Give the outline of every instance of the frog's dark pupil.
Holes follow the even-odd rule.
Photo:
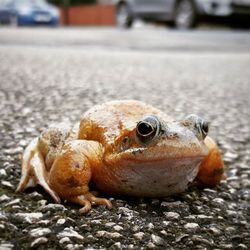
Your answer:
[[[138,131],[141,135],[145,136],[151,134],[153,130],[153,129],[151,125],[145,122],[141,122],[138,127]]]
[[[207,122],[203,122],[202,126],[202,130],[206,133],[208,133],[209,127]]]

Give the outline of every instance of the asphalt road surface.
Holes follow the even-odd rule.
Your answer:
[[[250,249],[249,211],[250,193],[250,40],[250,33],[219,29],[213,31],[205,29],[187,32],[170,31],[160,27],[146,27],[129,31],[101,28],[48,29],[44,28],[32,29],[25,29],[0,28],[0,35],[0,249],[23,249],[32,247],[42,249],[139,249]],[[79,207],[71,204],[56,205],[41,188],[32,189],[24,194],[16,194],[14,191],[20,177],[20,155],[27,143],[51,123],[62,122],[76,123],[84,112],[95,104],[114,99],[137,99],[154,105],[177,119],[183,118],[189,114],[194,113],[211,121],[210,134],[219,145],[225,161],[227,179],[215,188],[202,190],[191,187],[185,193],[163,199],[145,199],[105,196],[113,201],[114,208],[109,211],[102,207],[96,207],[88,215],[80,216],[78,211]]]

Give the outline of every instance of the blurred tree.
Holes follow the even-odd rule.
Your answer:
[[[56,5],[60,6],[71,5],[89,4],[92,4],[97,2],[97,0],[48,0],[48,2],[49,2]]]

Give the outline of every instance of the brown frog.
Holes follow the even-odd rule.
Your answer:
[[[208,123],[197,116],[191,115],[180,121],[175,120],[159,110],[142,102],[130,100],[114,101],[95,106],[85,113],[78,124],[72,129],[65,127],[52,127],[43,132],[26,147],[22,159],[22,175],[17,191],[21,192],[28,187],[39,184],[51,195],[55,202],[65,200],[82,205],[80,212],[85,213],[90,210],[92,204],[105,205],[110,209],[112,206],[109,200],[95,197],[89,190],[89,184],[92,180],[99,190],[112,195],[123,195],[143,197],[162,197],[184,191],[190,183],[194,182],[206,187],[214,187],[223,177],[224,165],[217,146],[212,139],[207,136],[208,130]]]

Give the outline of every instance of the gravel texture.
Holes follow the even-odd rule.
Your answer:
[[[212,51],[214,47],[204,52],[194,53],[190,51],[182,53],[178,52],[145,50],[139,51],[131,49],[111,50],[112,46],[91,50],[86,47],[62,46],[52,47],[39,41],[40,45],[22,44],[28,37],[21,37],[24,31],[20,30],[10,45],[5,41],[9,31],[2,30],[0,38],[0,223],[0,249],[23,249],[27,248],[50,249],[186,249],[250,249],[249,211],[250,193],[250,72],[250,56],[249,49],[243,53],[240,44],[235,44],[233,49]],[[210,135],[218,142],[225,161],[227,179],[215,188],[202,190],[192,187],[184,193],[162,199],[150,199],[126,197],[112,197],[104,195],[111,200],[114,206],[110,211],[102,207],[96,207],[88,215],[79,215],[78,206],[70,204],[54,204],[49,196],[40,188],[31,189],[22,195],[14,192],[20,177],[20,156],[27,143],[51,123],[60,122],[68,122],[73,125],[86,110],[95,104],[114,99],[138,99],[152,104],[160,108],[177,119],[182,118],[191,113],[195,113],[211,121],[212,125]],[[68,39],[69,31],[59,30],[60,38]],[[44,37],[50,37],[52,30],[43,30]],[[33,41],[39,32],[34,30]],[[180,35],[180,39],[185,39],[185,35]],[[23,42],[18,44],[18,36]],[[157,40],[152,42],[157,48]],[[246,47],[244,38],[241,43]],[[156,35],[163,31],[156,30]]]

